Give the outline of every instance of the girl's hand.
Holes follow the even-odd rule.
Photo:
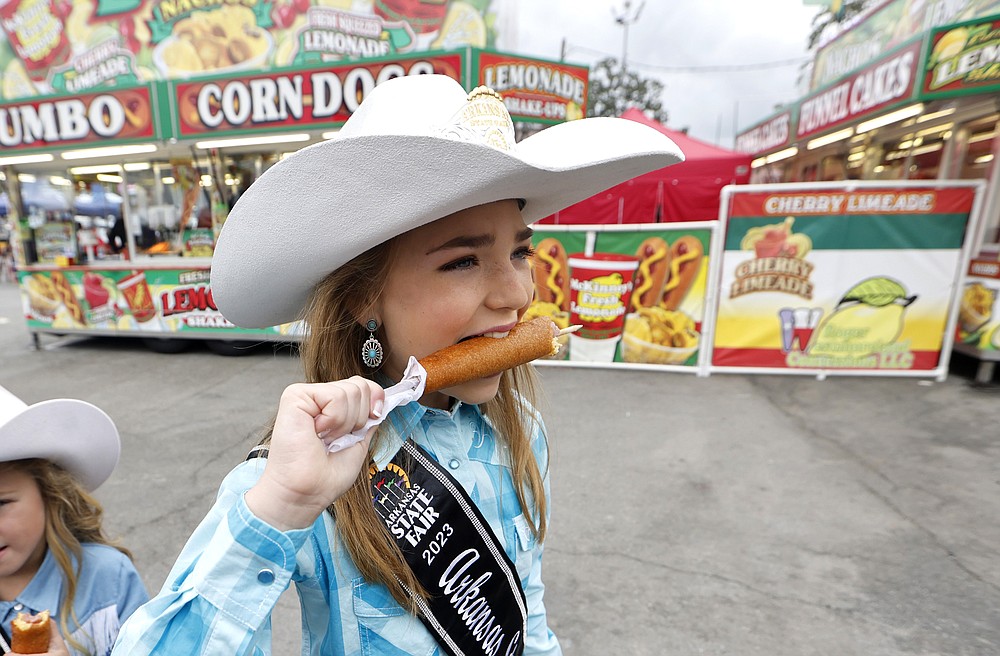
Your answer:
[[[363,441],[335,453],[329,453],[320,435],[328,439],[334,439],[360,428],[383,407],[384,390],[372,381],[357,376],[346,380],[329,383],[294,384],[286,388],[281,397],[264,473],[258,483],[246,493],[246,502],[253,514],[281,531],[310,526],[321,513],[354,483],[362,467],[367,464],[368,445],[375,428],[371,429]]]
[[[70,656],[69,651],[59,631],[55,620],[50,620],[50,635],[49,650],[39,656]],[[9,656],[18,656],[18,652],[11,651]]]

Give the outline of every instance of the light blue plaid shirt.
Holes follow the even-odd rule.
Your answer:
[[[140,608],[122,629],[113,654],[119,656],[146,654],[205,654],[234,655],[270,653],[271,638],[270,613],[290,581],[296,584],[302,611],[302,654],[359,656],[432,655],[443,654],[431,633],[392,598],[385,587],[365,581],[339,538],[331,515],[324,512],[311,528],[281,532],[255,517],[245,504],[244,494],[258,479],[266,462],[258,457],[236,467],[224,480],[216,503],[189,540],[155,599]],[[559,643],[547,625],[541,576],[542,545],[537,544],[521,511],[512,483],[511,473],[490,426],[477,407],[459,403],[450,411],[435,410],[412,403],[394,410],[389,416],[396,435],[409,435],[451,473],[471,497],[516,566],[526,596],[528,613],[525,655],[561,655]],[[547,451],[540,418],[531,439],[542,473],[547,472]],[[376,454],[376,464],[383,469],[400,446],[400,438],[394,436],[384,453]],[[550,483],[545,475],[546,497]]]

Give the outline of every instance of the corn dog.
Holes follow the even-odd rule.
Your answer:
[[[557,352],[560,346],[555,338],[559,328],[547,317],[538,317],[530,321],[518,323],[505,338],[475,337],[438,351],[418,361],[427,373],[424,393],[446,389],[462,383],[493,375],[514,367]]]
[[[34,616],[20,611],[12,623],[11,649],[15,652],[21,654],[40,654],[49,651],[50,629],[50,620],[49,611],[45,610]]]

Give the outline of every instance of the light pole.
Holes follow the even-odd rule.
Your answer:
[[[626,66],[628,43],[628,34],[629,26],[637,21],[646,1],[643,0],[633,14],[630,15],[631,5],[631,0],[624,0],[624,6],[621,14],[615,15],[615,22],[623,27],[623,46],[621,62],[621,66],[623,74],[626,70]]]

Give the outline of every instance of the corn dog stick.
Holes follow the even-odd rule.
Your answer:
[[[548,317],[538,317],[530,321],[518,323],[505,338],[477,337],[469,339],[431,354],[418,361],[427,373],[425,393],[446,389],[462,383],[493,375],[514,367],[557,352],[559,347],[555,339],[557,328]]]

